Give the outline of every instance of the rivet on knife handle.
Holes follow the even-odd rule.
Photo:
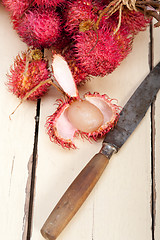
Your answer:
[[[99,153],[94,156],[77,177],[64,194],[56,206],[53,210],[43,226],[41,230],[43,237],[49,240],[55,240],[59,235],[78,210],[86,199],[93,188],[99,179],[103,172],[109,161],[109,158],[108,158],[101,153]],[[115,149],[113,148],[113,153]]]

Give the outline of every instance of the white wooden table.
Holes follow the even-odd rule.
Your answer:
[[[44,127],[47,116],[51,115],[55,110],[54,101],[61,96],[53,89],[37,103],[25,101],[10,120],[9,116],[20,101],[8,91],[5,85],[7,79],[6,75],[16,56],[21,51],[27,49],[26,45],[21,41],[12,27],[7,12],[0,4],[0,120],[0,220],[1,232],[0,239],[11,240],[44,240],[39,231],[47,217],[67,188],[81,170],[92,157],[96,153],[100,150],[102,141],[91,143],[77,139],[76,143],[79,149],[75,150],[65,150],[50,141]],[[57,240],[160,240],[160,234],[160,92],[152,108],[150,108],[142,122],[119,152],[113,156],[107,168],[93,191],[76,215],[60,235]],[[79,88],[80,93],[97,91],[102,94],[106,93],[112,98],[118,99],[119,105],[123,106],[127,100],[140,83],[149,72],[152,64],[153,66],[160,61],[160,29],[153,29],[153,34],[149,28],[144,32],[139,33],[134,40],[133,50],[117,69],[110,75],[103,78],[96,78]],[[31,193],[34,189],[33,199]],[[150,55],[151,47],[153,56]]]

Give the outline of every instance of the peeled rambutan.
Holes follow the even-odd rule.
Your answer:
[[[18,54],[14,62],[14,65],[11,67],[10,72],[7,76],[8,76],[8,80],[7,85],[10,92],[11,92],[19,98],[22,99],[26,96],[26,94],[31,92],[31,90],[35,87],[41,82],[47,80],[50,76],[50,72],[48,69],[48,62],[42,58],[40,53],[39,55],[33,51],[41,51],[36,49],[28,53],[28,51],[22,53],[21,56]],[[47,83],[39,87],[29,95],[27,99],[30,100],[35,100],[41,97],[47,92],[50,85],[51,84]]]
[[[95,22],[97,20],[98,12],[100,9],[101,5],[97,3],[93,3],[95,2],[91,0],[79,0],[77,1],[72,1],[67,4],[64,13],[65,24],[64,27],[67,32],[71,35],[76,33],[79,29],[82,31],[88,30],[93,27],[93,22]]]
[[[66,93],[68,97],[66,100],[59,100],[59,105],[56,111],[52,115],[47,118],[46,126],[47,132],[51,140],[65,148],[76,148],[75,144],[73,143],[73,139],[76,135],[80,135],[88,139],[96,139],[103,136],[113,127],[117,120],[120,108],[111,101],[107,95],[101,95],[98,93],[88,93],[84,95],[83,99],[80,98],[70,69],[67,63],[61,55],[55,55],[52,62],[53,72],[54,76],[59,84],[63,89]],[[60,70],[64,68],[64,71]]]
[[[39,48],[48,48],[52,46],[58,39],[61,35],[61,21],[59,15],[51,8],[34,8],[25,12],[22,18],[13,18],[13,25],[19,35],[22,39],[27,45]]]
[[[32,1],[33,0],[2,0],[3,4],[6,8],[11,14],[12,16],[16,16],[18,17],[22,16],[25,11],[27,10],[30,5]]]

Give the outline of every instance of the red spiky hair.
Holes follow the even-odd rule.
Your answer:
[[[77,33],[75,32],[79,31],[80,24],[84,22],[89,20],[90,22],[92,21],[96,21],[98,12],[99,11],[101,6],[99,3],[95,3],[91,0],[87,0],[83,1],[84,0],[81,0],[77,1],[73,1],[69,2],[66,6],[66,9],[64,13],[65,25],[64,27],[67,32],[71,35]]]
[[[42,59],[37,60],[33,60],[27,64],[26,60],[28,52],[23,52],[21,57],[19,53],[14,62],[14,66],[11,66],[10,73],[6,76],[8,76],[8,80],[7,85],[10,92],[11,92],[18,97],[18,98],[23,99],[27,93],[28,93],[36,86],[42,81],[47,80],[50,76],[50,72],[48,69],[48,63],[46,60]],[[39,98],[45,94],[48,90],[50,84],[46,83],[46,84],[42,85],[27,98],[29,100],[35,100]]]
[[[22,18],[13,18],[13,25],[19,35],[22,39],[27,45],[39,48],[48,48],[52,46],[58,39],[61,35],[61,21],[59,15],[51,8],[44,8],[46,9],[40,8],[35,8],[31,10],[29,10],[25,13],[24,14]]]
[[[72,48],[70,48],[66,50],[63,54],[63,55],[69,66],[73,76],[74,80],[77,86],[78,85],[82,85],[87,81],[91,79],[91,75],[90,77],[89,74],[80,67],[77,63],[77,61],[74,55],[75,53],[74,54],[74,49]]]
[[[30,5],[32,1],[33,0],[2,0],[3,5],[5,6],[7,10],[11,13],[11,15],[15,17],[15,16],[19,17],[22,16],[22,15],[25,11]]]
[[[39,6],[46,6],[51,7],[60,5],[66,2],[66,0],[35,0],[35,3]]]
[[[125,47],[126,55],[130,52],[132,43],[132,38],[129,37],[129,31],[128,34],[124,28],[120,28],[117,34],[118,35],[114,34],[113,27],[116,23],[108,21],[102,21],[99,29],[97,29],[97,32],[93,30],[82,32],[75,36],[76,45],[75,43],[76,50],[76,54],[77,62],[79,62],[79,66],[83,68],[88,74],[95,76],[104,76],[109,73],[113,72],[120,63],[124,58],[124,50],[121,45],[122,41],[125,43]]]
[[[136,11],[131,11],[126,8],[125,8],[122,13],[122,24],[126,25],[133,34],[137,34],[138,32],[146,30],[146,29],[150,22],[152,18],[150,17],[146,17],[143,13]]]

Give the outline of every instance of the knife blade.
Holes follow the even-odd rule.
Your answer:
[[[104,170],[108,164],[111,157],[114,153],[118,152],[123,145],[138,125],[145,115],[149,107],[155,98],[157,93],[160,88],[160,61],[143,81],[128,101],[121,111],[119,119],[117,124],[113,130],[106,134],[105,138],[102,145],[100,152],[95,155],[83,169],[66,191],[51,213],[41,229],[41,233],[43,237],[49,240],[55,240],[59,235],[75,214],[84,202],[102,174]]]

